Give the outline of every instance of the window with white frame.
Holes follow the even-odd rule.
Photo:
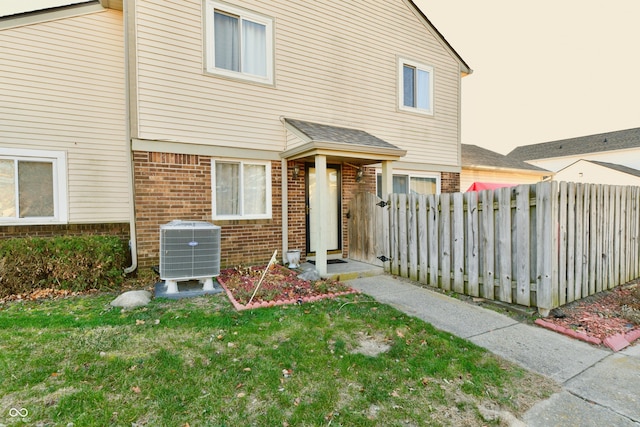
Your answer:
[[[401,110],[417,112],[425,114],[433,114],[433,67],[413,61],[399,59],[399,107]]]
[[[392,192],[402,194],[416,194],[423,195],[436,194],[440,193],[440,174],[429,174],[419,173],[393,173],[393,185]],[[378,197],[382,198],[382,176],[381,172],[377,172],[377,193]]]
[[[205,21],[207,54],[206,59],[206,67],[207,71],[215,74],[269,84],[273,84],[273,19],[268,17],[223,3],[211,0],[207,0]]]
[[[66,156],[64,152],[0,148],[0,224],[22,224],[67,223],[67,215]]]
[[[237,161],[213,159],[212,163],[213,215],[215,219],[262,219],[271,218],[271,166],[269,162],[249,161]]]

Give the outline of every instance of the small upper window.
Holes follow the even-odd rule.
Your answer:
[[[0,149],[0,223],[29,223],[33,224],[57,222],[66,222],[67,218],[66,207],[66,191],[65,156],[63,152]]]
[[[428,114],[433,114],[433,67],[401,59],[399,62],[400,109]]]
[[[273,83],[273,19],[221,3],[208,0],[206,8],[206,42],[208,50],[207,59],[207,71],[217,74],[265,83]]]

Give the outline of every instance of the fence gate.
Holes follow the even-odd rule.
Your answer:
[[[382,200],[372,193],[366,193],[362,192],[355,195],[350,204],[349,209],[349,257],[354,260],[364,262],[382,267],[383,263],[379,257],[390,256],[385,250],[385,235],[388,231],[388,227],[384,226],[388,213],[388,209],[379,205]]]

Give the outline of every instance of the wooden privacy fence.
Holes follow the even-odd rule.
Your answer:
[[[350,257],[369,262],[391,259],[384,264],[387,271],[422,283],[463,294],[536,307],[544,316],[551,309],[627,282],[640,276],[640,187],[545,182],[536,184],[476,192],[433,195],[390,194],[385,207],[380,207],[381,200],[370,194],[358,194],[350,206]]]

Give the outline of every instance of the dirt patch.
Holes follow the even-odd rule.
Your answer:
[[[239,310],[290,304],[299,304],[356,292],[355,290],[340,282],[326,279],[311,281],[300,279],[296,272],[279,265],[273,265],[265,272],[266,266],[256,267],[238,267],[221,271],[217,279],[225,290],[235,308]]]
[[[568,304],[553,310],[550,315],[543,320],[602,340],[617,334],[625,334],[640,327],[640,279],[627,284],[619,286],[611,290],[605,291]]]
[[[360,333],[360,337],[358,340],[358,346],[350,352],[356,354],[361,354],[366,356],[375,357],[382,353],[389,351],[391,347],[390,342],[386,337],[379,335],[371,335]]]

